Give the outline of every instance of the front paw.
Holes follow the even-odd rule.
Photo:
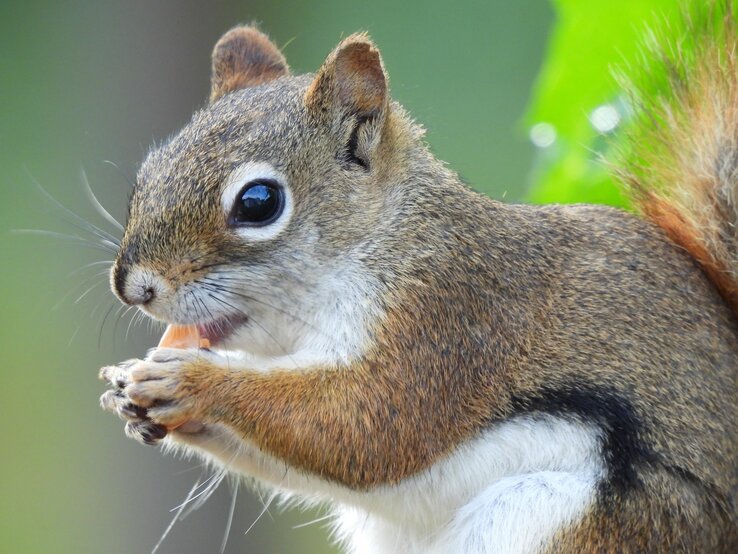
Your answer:
[[[123,386],[117,386],[116,390],[107,390],[100,398],[100,403],[103,409],[115,413],[126,422],[125,429],[125,435],[143,444],[150,445],[156,444],[168,434],[168,428],[149,419],[146,409],[133,403],[123,390]]]
[[[119,365],[103,368],[100,374],[114,389],[105,393],[101,399],[103,408],[116,413],[127,422],[126,435],[148,444],[155,443],[172,430],[176,428],[190,429],[198,426],[197,420],[203,415],[197,398],[196,389],[186,369],[208,363],[217,363],[218,355],[208,351],[157,348],[151,350],[145,360],[132,360]]]

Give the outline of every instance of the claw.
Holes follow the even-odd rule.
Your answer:
[[[134,422],[130,421],[126,423],[125,432],[127,436],[143,444],[150,445],[155,445],[168,434],[166,427],[154,423],[150,421]]]
[[[118,409],[121,414],[130,419],[140,419],[142,420],[147,418],[147,409],[143,407],[137,405],[129,401],[121,405]]]
[[[117,402],[116,395],[119,395],[118,391],[109,390],[100,396],[100,405],[103,410],[108,411],[115,412],[117,408]]]
[[[130,378],[128,370],[136,364],[139,361],[134,359],[132,360],[128,360],[117,365],[103,367],[99,372],[98,377],[102,380],[107,382],[112,386],[118,389],[124,389],[130,382]]]
[[[192,357],[199,359],[202,355],[217,356],[212,353],[186,351],[163,348],[158,348],[150,352],[145,360],[133,359],[120,364],[103,367],[100,371],[100,378],[108,383],[112,388],[101,396],[100,403],[103,408],[116,414],[126,422],[124,434],[143,444],[156,444],[164,438],[168,432],[176,429],[179,433],[197,433],[203,429],[203,424],[198,422],[201,418],[195,401],[180,388],[183,368]]]
[[[137,405],[130,401],[123,391],[117,390],[107,390],[100,398],[100,404],[103,409],[117,414],[120,418],[126,421],[141,421],[147,419],[147,412],[146,408]]]

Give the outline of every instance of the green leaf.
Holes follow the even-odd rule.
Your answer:
[[[528,201],[569,203],[584,202],[627,206],[627,200],[620,192],[602,159],[621,125],[609,132],[598,131],[592,123],[600,120],[602,129],[615,122],[606,118],[615,114],[622,122],[629,114],[619,86],[613,74],[613,69],[637,65],[642,39],[648,28],[662,21],[679,20],[680,2],[673,0],[620,0],[616,2],[589,0],[553,0],[557,13],[557,20],[549,43],[547,56],[536,83],[532,101],[525,119],[529,129],[540,123],[548,124],[546,131],[555,131],[555,140],[548,146],[539,148],[539,158],[533,173],[533,185],[528,196]],[[606,111],[594,112],[604,106]]]

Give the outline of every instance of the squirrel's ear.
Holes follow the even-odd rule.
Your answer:
[[[387,81],[379,51],[365,33],[356,33],[343,40],[326,59],[306,94],[306,105],[313,110],[324,112],[334,107],[360,116],[370,116],[378,114],[387,104]]]
[[[225,94],[244,88],[261,84],[289,74],[289,68],[283,55],[267,36],[253,27],[245,26],[240,26],[232,29],[223,35],[214,47],[212,55],[212,76],[210,102],[214,102]]]
[[[351,118],[356,123],[350,138],[349,155],[362,166],[368,167],[369,150],[377,141],[381,129],[389,99],[387,79],[379,51],[365,33],[358,33],[350,36],[341,42],[326,59],[306,93],[305,102],[308,109],[318,117],[333,122],[337,121],[342,123]]]

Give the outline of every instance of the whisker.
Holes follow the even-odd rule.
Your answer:
[[[155,554],[179,518],[186,505],[187,501],[190,499],[197,489],[199,487],[202,476],[198,478],[186,497],[185,502],[181,504],[177,512],[174,516],[154,547],[151,552],[151,554]]]
[[[105,324],[110,314],[116,306],[114,302],[110,307],[105,314],[99,327],[98,344],[98,349],[102,348],[101,347],[102,339],[102,335]]]
[[[246,313],[238,308],[227,302],[216,294],[214,294],[211,292],[205,292],[209,297],[215,301],[229,308],[229,311],[234,311],[240,315],[248,317]],[[223,324],[229,325],[229,331],[233,331],[235,327],[233,323],[228,321],[222,323],[218,321],[218,332],[222,334],[225,330],[222,328]]]
[[[268,302],[259,299],[250,295],[245,294],[223,285],[212,279],[206,277],[194,282],[204,285],[208,285],[210,289],[216,292],[223,292],[232,296],[239,297],[251,302],[259,304],[291,318],[296,321],[325,336],[329,336],[325,332],[309,322],[292,313],[282,309]]]
[[[203,311],[207,313],[210,321],[217,321],[217,319],[212,313],[212,312],[202,300],[202,299],[195,295],[193,295],[203,309]],[[218,323],[219,328],[218,331],[221,332],[223,331],[221,323]]]
[[[261,505],[267,509],[267,515],[269,516],[270,520],[274,522],[275,520],[273,516],[269,510],[259,488],[256,488],[255,491],[259,498]],[[286,478],[286,472],[285,474],[280,481],[280,486],[284,480],[285,476]]]
[[[222,265],[222,262],[217,262],[215,263],[214,263],[202,265],[192,270],[194,272],[202,271],[208,269]],[[198,260],[202,258],[204,256],[200,256],[200,257],[190,261],[194,264],[197,260]]]
[[[130,319],[125,331],[124,340],[127,343],[128,339],[131,327],[136,320],[140,313],[141,312],[135,312]],[[125,314],[124,312],[124,316],[125,318]]]
[[[64,213],[71,217],[72,221],[67,222],[80,229],[91,233],[99,238],[103,239],[111,243],[117,247],[119,246],[119,240],[113,235],[101,229],[83,218],[62,204],[57,200],[47,191],[40,184],[32,175],[29,175],[34,184],[47,200],[60,209]]]
[[[94,287],[104,281],[98,280],[99,274],[95,274],[87,277],[73,284],[59,299],[51,308],[52,311],[57,311],[60,307],[66,303],[68,299],[80,289],[85,287],[92,282]]]
[[[131,327],[137,325],[146,318],[146,314],[139,310],[134,314],[129,323],[127,327],[124,340],[128,342],[128,339]]]
[[[171,512],[178,511],[182,508],[188,506],[193,501],[199,497],[207,491],[209,487],[215,480],[219,478],[222,473],[220,470],[213,473],[206,479],[193,488],[192,492],[192,496],[188,496],[182,503],[169,510]],[[202,486],[202,490],[198,491]]]
[[[82,246],[90,248],[102,250],[109,253],[117,254],[117,245],[105,240],[98,242],[94,242],[88,239],[75,235],[40,229],[13,229],[10,233],[18,235],[34,235],[47,236],[58,239],[76,243]]]
[[[99,301],[94,303],[92,309],[88,312],[88,316],[91,320],[95,318],[95,316],[98,312],[98,310],[100,310],[103,303]],[[110,298],[106,295],[105,300],[109,299]]]
[[[70,338],[67,344],[67,347],[70,347],[77,336],[80,330],[81,326],[78,325]]]
[[[132,310],[134,309],[134,306],[127,306],[124,304],[119,304],[118,308],[115,314],[115,322],[113,330],[113,338],[114,342],[118,334],[117,330],[120,323],[128,314]]]
[[[232,489],[232,497],[229,510],[226,527],[220,549],[220,554],[224,554],[230,533],[235,512],[237,498],[238,488],[238,482],[235,480]]]
[[[210,321],[209,325],[214,325],[217,327],[216,331],[220,334],[224,334],[225,330],[223,325],[229,325],[230,329],[228,330],[233,330],[234,326],[231,322],[223,321],[216,318],[215,317],[212,312],[207,306],[203,300],[197,296],[193,294],[193,298],[199,303],[205,312],[207,312]],[[210,293],[206,293],[212,298],[214,298]]]
[[[74,304],[77,304],[84,298],[93,290],[101,284],[101,282],[97,282],[93,284],[88,288],[88,289],[79,296],[77,298],[74,302]]]
[[[292,529],[298,529],[302,528],[330,519],[334,517],[334,514],[328,514],[315,519],[314,519],[305,523],[299,524],[293,526]]]
[[[89,268],[90,268],[102,265],[110,266],[114,265],[112,260],[101,260],[99,261],[95,261],[77,268],[71,271],[68,275],[68,277],[71,277]],[[107,271],[104,273],[108,273]]]
[[[101,216],[105,219],[120,231],[123,232],[124,228],[122,224],[117,221],[103,206],[99,201],[93,191],[89,183],[86,173],[83,168],[81,172],[81,177],[86,190],[86,192],[90,201]]]
[[[198,321],[205,321],[199,311],[196,300],[196,296],[193,291],[188,291],[186,294],[191,296],[193,300],[192,305],[192,306],[195,311],[196,317]]]
[[[224,464],[222,470],[214,472],[212,475],[203,481],[204,472],[200,475],[182,503],[169,512],[177,510],[174,516],[150,554],[155,554],[171,530],[178,520],[183,520],[192,512],[202,506],[219,486],[227,475],[230,468],[233,462],[240,452],[238,449],[228,462]],[[236,501],[237,484],[235,482],[233,492],[234,492],[231,504],[231,508],[226,529],[226,533],[221,548],[221,553],[223,552],[230,532]],[[198,492],[197,492],[200,487],[204,487]]]
[[[279,492],[274,492],[269,498],[267,502],[264,507],[256,518],[244,533],[244,536],[248,534],[263,516],[264,514],[268,512],[269,507],[274,500],[277,496]]]
[[[182,519],[187,517],[205,504],[222,483],[228,473],[228,468],[224,467],[217,475],[216,479],[211,482],[209,486],[196,496],[196,500],[186,509],[182,515]]]
[[[114,162],[110,160],[103,160],[103,163],[107,164],[115,168],[131,188],[135,187],[135,181],[121,169],[119,165]]]
[[[211,293],[206,293],[212,298],[217,301],[218,301],[234,310],[238,313],[247,317],[265,333],[282,351],[283,355],[290,359],[297,368],[299,365],[289,353],[288,349],[280,342],[274,336],[270,331],[251,315],[244,312],[221,298],[216,296]]]

